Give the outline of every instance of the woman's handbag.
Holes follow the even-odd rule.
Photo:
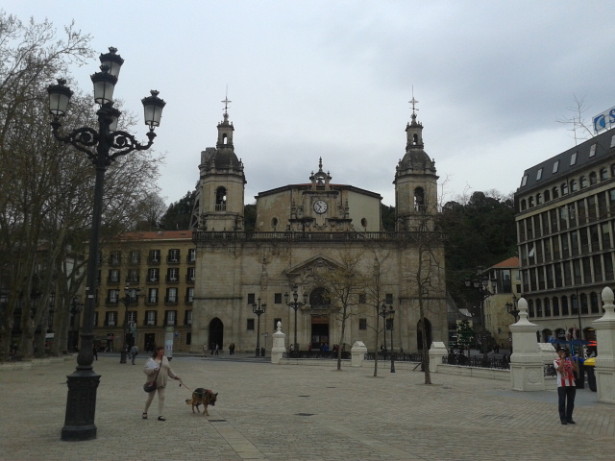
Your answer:
[[[158,374],[160,369],[158,369],[154,375],[152,379],[144,384],[143,388],[146,393],[150,393],[155,391],[157,388],[157,384],[156,382]]]

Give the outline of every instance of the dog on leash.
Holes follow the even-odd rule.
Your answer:
[[[210,416],[207,409],[208,405],[215,406],[218,394],[210,390],[202,388],[197,388],[193,391],[191,399],[186,399],[186,404],[191,405],[192,407],[192,412],[195,413],[195,407],[197,413],[200,413],[199,406],[203,404],[204,408],[203,415]]]

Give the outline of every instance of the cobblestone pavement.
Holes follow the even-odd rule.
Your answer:
[[[398,364],[396,373],[390,373],[388,365],[380,363],[378,377],[373,377],[373,367],[351,368],[348,364],[338,373],[334,361],[315,366],[279,365],[253,361],[232,361],[215,358],[174,357],[172,368],[189,388],[204,387],[219,392],[217,405],[209,409],[210,417],[193,414],[185,401],[191,393],[171,380],[166,393],[166,422],[157,422],[157,403],[153,403],[148,421],[140,418],[146,396],[142,389],[145,378],[141,366],[145,360],[143,354],[137,358],[140,365],[120,364],[118,356],[100,356],[94,367],[101,376],[96,408],[97,439],[89,441],[67,442],[60,440],[67,395],[66,376],[76,369],[73,361],[35,366],[29,369],[0,369],[0,460],[406,460],[550,460],[554,458],[581,460],[611,460],[615,458],[615,406],[597,403],[596,394],[586,389],[577,390],[576,425],[561,426],[557,415],[556,391],[525,393],[511,391],[507,382],[433,374],[431,387],[423,384],[424,375],[403,364]]]

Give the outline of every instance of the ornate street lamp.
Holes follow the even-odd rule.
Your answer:
[[[113,92],[123,60],[116,52],[116,48],[109,48],[109,53],[100,55],[101,71],[91,75],[94,89],[94,100],[100,107],[97,112],[98,120],[98,130],[87,127],[81,127],[73,130],[65,136],[60,133],[61,117],[65,115],[73,92],[65,85],[66,81],[60,78],[57,84],[48,86],[50,112],[53,117],[51,124],[54,136],[59,140],[73,146],[87,155],[94,164],[96,171],[87,274],[86,299],[83,328],[81,332],[81,346],[77,359],[78,364],[75,372],[68,376],[68,395],[64,426],[61,435],[62,440],[87,440],[95,438],[97,430],[94,421],[96,402],[96,391],[101,377],[93,371],[93,327],[95,303],[97,288],[97,261],[98,257],[105,173],[107,168],[117,157],[136,151],[149,149],[152,145],[155,137],[154,128],[159,126],[162,109],[166,103],[158,97],[158,91],[151,91],[151,95],[141,100],[144,106],[145,124],[149,126],[148,143],[142,146],[130,133],[117,130],[117,121],[121,113],[113,107]]]
[[[392,305],[386,305],[383,301],[381,309],[377,314],[382,317],[384,322],[383,329],[383,335],[385,351],[385,357],[386,355],[386,330],[389,329],[390,331],[390,337],[391,345],[390,354],[391,366],[390,373],[396,373],[394,362],[393,345],[393,326],[395,310],[392,309]]]
[[[298,356],[299,352],[299,349],[297,341],[297,312],[299,308],[307,303],[307,296],[304,292],[302,302],[297,301],[299,297],[298,292],[298,287],[295,283],[292,288],[292,301],[289,301],[289,294],[285,293],[285,298],[286,304],[294,310],[294,338],[293,349],[291,352],[291,356]]]
[[[260,357],[260,317],[264,312],[265,314],[266,304],[261,304],[261,299],[259,296],[258,300],[258,304],[254,303],[252,306],[253,313],[257,316],[257,334],[256,353],[256,357]]]
[[[127,286],[125,289],[125,295],[122,299],[125,309],[124,315],[123,330],[123,341],[120,359],[121,364],[127,363],[127,357],[128,347],[134,344],[128,344],[127,338],[128,334],[128,327],[129,321],[128,310],[128,306],[133,304],[138,303],[138,297],[140,292],[140,288],[131,288]]]

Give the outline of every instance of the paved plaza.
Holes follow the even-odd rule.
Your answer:
[[[100,355],[94,370],[101,375],[96,410],[97,439],[91,441],[67,442],[60,440],[67,395],[66,376],[75,370],[74,360],[38,365],[28,369],[0,369],[0,460],[419,460],[615,460],[615,406],[597,403],[595,393],[587,389],[578,389],[575,415],[576,425],[561,426],[558,416],[555,391],[524,393],[511,391],[507,382],[438,374],[432,375],[433,385],[426,386],[421,372],[406,364],[397,364],[397,373],[390,373],[388,363],[379,363],[379,377],[373,377],[373,368],[369,362],[361,368],[353,368],[348,364],[338,373],[333,360],[310,366],[279,365],[253,360],[227,360],[223,358],[174,357],[172,368],[189,388],[204,387],[219,392],[218,403],[209,409],[210,417],[194,415],[185,401],[191,394],[172,380],[167,391],[166,422],[158,422],[156,400],[150,409],[150,420],[141,420],[141,414],[146,395],[142,390],[144,354],[138,357],[139,365],[120,364],[118,355]]]

